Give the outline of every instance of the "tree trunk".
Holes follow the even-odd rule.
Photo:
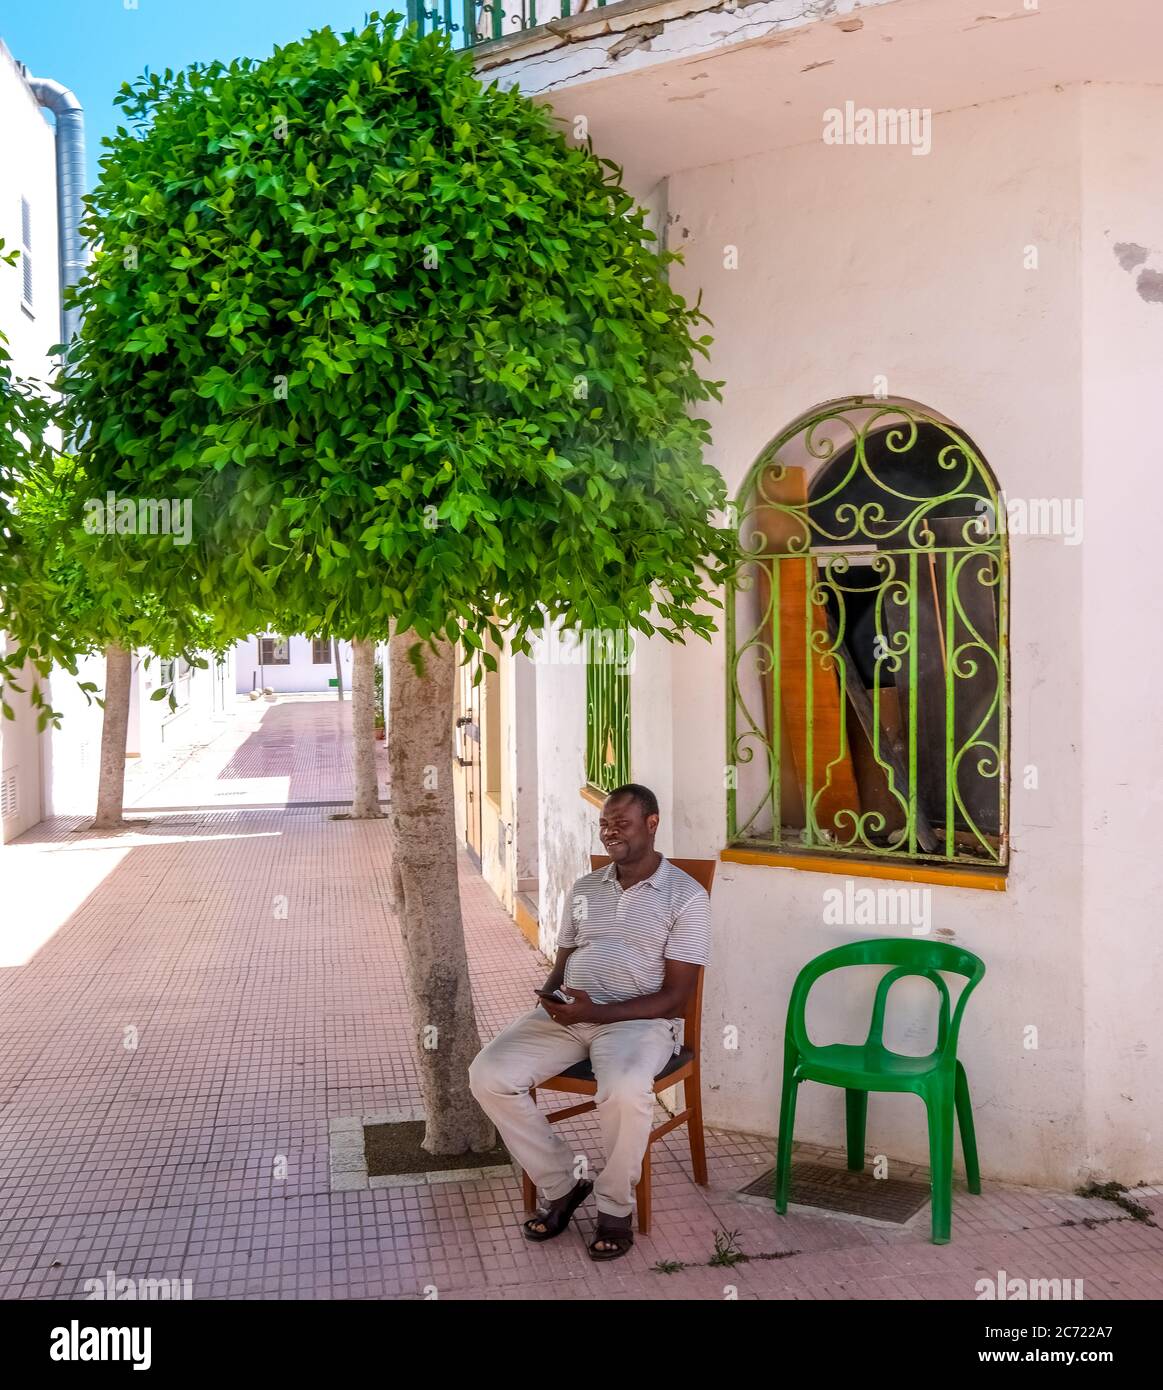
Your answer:
[[[343,675],[342,670],[340,648],[338,639],[333,637],[332,640],[332,647],[336,673],[337,683],[337,693],[339,701],[343,703],[344,697]]]
[[[425,1151],[436,1155],[488,1150],[495,1141],[494,1129],[469,1092],[468,1067],[480,1047],[470,984],[459,897],[452,774],[452,739],[455,654],[448,642],[423,647],[424,673],[419,677],[406,656],[418,638],[411,632],[393,636],[390,643],[388,746],[392,794],[390,819],[393,842],[391,884],[405,948],[405,975],[417,1041],[420,1079],[426,1119]]]
[[[93,829],[108,829],[118,827],[122,822],[126,753],[132,670],[132,651],[112,644],[105,650],[106,670],[97,809]]]
[[[375,677],[376,643],[370,639],[355,639],[353,643],[353,664],[351,725],[355,788],[351,817],[358,819],[377,818],[381,815],[376,760],[375,717]]]

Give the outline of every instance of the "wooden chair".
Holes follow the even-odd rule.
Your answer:
[[[655,1095],[681,1082],[683,1086],[684,1109],[653,1129],[648,1142],[636,1191],[639,1233],[648,1234],[651,1218],[651,1144],[683,1123],[687,1125],[693,1175],[696,1183],[704,1186],[708,1183],[701,1103],[700,1039],[704,967],[699,966],[695,987],[684,1009],[683,1045],[679,1054],[673,1056],[654,1080]],[[597,1086],[588,1058],[539,1084],[540,1088],[587,1096],[596,1096]],[[717,860],[672,859],[672,863],[695,879],[710,894]],[[594,1110],[597,1103],[590,1101],[551,1112],[547,1117],[552,1124]],[[537,1202],[536,1188],[527,1174],[522,1171],[522,1187],[526,1212],[535,1213]],[[610,862],[607,856],[591,855],[591,869],[602,868]],[[538,1087],[529,1091],[535,1100]]]

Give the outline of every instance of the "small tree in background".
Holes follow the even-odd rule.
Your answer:
[[[42,633],[38,643],[14,631],[13,605],[26,580],[30,558],[18,521],[18,495],[39,476],[51,478],[57,458],[58,423],[55,400],[41,383],[22,380],[13,373],[7,338],[0,330],[0,714],[11,721],[16,714],[6,696],[10,690],[24,691],[17,680],[30,662],[34,681],[29,693],[42,729],[52,717],[36,677],[46,677],[53,661],[72,662],[77,654],[68,634]],[[6,251],[0,239],[0,266],[15,266],[19,253]]]
[[[60,452],[58,445],[63,419],[60,402],[45,383],[18,379],[12,371],[6,336],[0,331],[0,636],[0,713],[8,721],[16,717],[7,692],[25,692],[17,676],[31,680],[27,692],[41,729],[62,723],[46,699],[42,685],[56,664],[75,679],[81,659],[102,650],[105,656],[101,757],[94,828],[107,829],[121,824],[133,648],[148,645],[158,658],[179,657],[204,666],[199,649],[222,654],[232,642],[205,614],[192,610],[173,611],[134,581],[144,567],[130,563],[122,574],[107,573],[99,545],[83,526],[84,476],[76,461]],[[12,267],[18,258],[0,242],[0,263]],[[87,699],[99,692],[95,682],[78,682]],[[154,699],[166,698],[165,689],[154,692]]]
[[[547,620],[590,628],[708,634],[712,623],[706,592],[719,581],[730,542],[707,518],[725,500],[721,477],[701,460],[709,429],[690,409],[716,392],[696,371],[698,313],[666,284],[665,263],[613,167],[565,141],[546,110],[516,92],[483,86],[442,36],[398,31],[399,16],[372,17],[365,30],[340,37],[323,29],[259,62],[244,60],[142,78],[118,98],[129,124],[108,145],[85,231],[98,250],[80,295],[85,311],[71,395],[86,470],[99,487],[129,486],[195,502],[195,539],[187,555],[149,551],[150,586],[173,601],[211,608],[236,630],[290,611],[299,627],[368,640],[393,632],[389,729],[393,863],[431,1153],[487,1148],[493,1134],[467,1089],[467,1065],[479,1047],[459,910],[451,777],[454,644],[481,651],[486,634],[521,651]]]
[[[200,652],[225,653],[235,636],[218,629],[207,614],[188,608],[173,610],[141,584],[128,591],[106,572],[106,536],[84,526],[85,503],[92,490],[76,460],[63,456],[25,475],[16,486],[11,530],[21,558],[20,578],[5,597],[6,621],[29,651],[48,652],[75,678],[80,658],[102,652],[105,660],[105,678],[100,700],[103,709],[101,751],[94,829],[107,830],[123,825],[124,780],[134,650],[148,648],[147,660],[181,658],[196,666],[207,665]],[[133,537],[138,546],[153,546],[169,538],[148,535]],[[174,699],[164,686],[153,691],[153,700]],[[93,682],[79,683],[88,697],[99,691]]]

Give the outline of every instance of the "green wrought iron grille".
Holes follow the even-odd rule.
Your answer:
[[[536,0],[500,0],[491,4],[473,0],[441,0],[429,6],[421,0],[407,0],[406,13],[407,22],[417,24],[424,33],[441,30],[449,34],[455,47],[476,47],[521,31],[535,28],[556,19],[568,17],[584,8],[591,9],[604,7],[607,0],[579,0],[543,0],[539,7]]]
[[[726,630],[729,656],[727,693],[728,839],[731,846],[1002,867],[1008,862],[1008,575],[1005,515],[992,474],[968,436],[916,404],[853,397],[824,404],[804,416],[766,447],[750,470],[736,501],[741,556],[728,587]]]
[[[630,677],[624,661],[613,659],[614,643],[593,643],[587,640],[586,681],[586,776],[588,784],[598,790],[608,792],[630,781]],[[625,650],[620,642],[617,648]]]

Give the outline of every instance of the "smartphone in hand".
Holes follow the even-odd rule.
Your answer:
[[[565,1003],[570,1003],[574,1002],[572,998],[566,995],[559,989],[552,991],[547,991],[540,989],[534,991],[540,998],[551,999]]]

